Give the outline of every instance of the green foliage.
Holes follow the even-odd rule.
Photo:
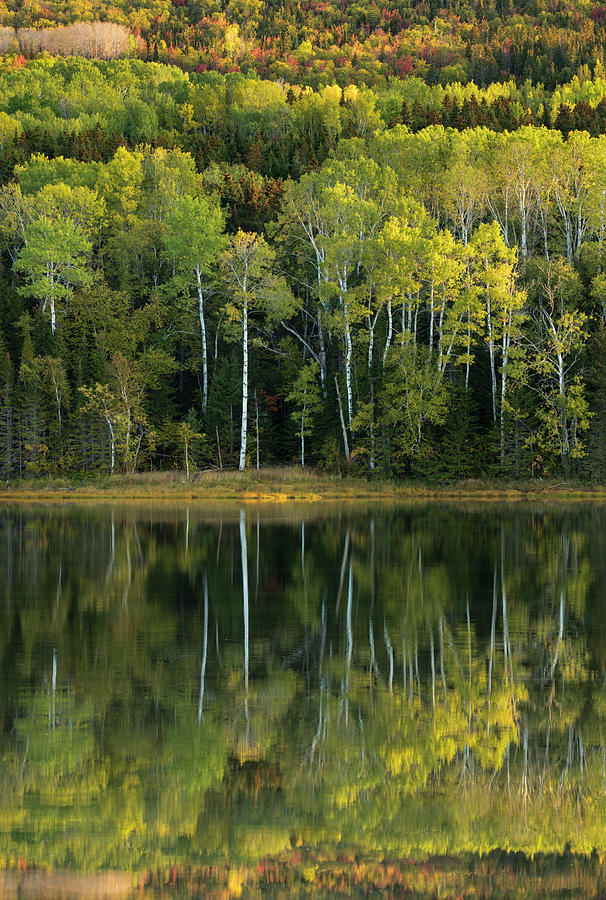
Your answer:
[[[431,355],[423,347],[415,348],[408,341],[394,348],[388,362],[383,392],[380,398],[381,408],[380,422],[389,428],[391,433],[394,458],[409,459],[422,456],[428,452],[427,426],[444,424],[448,411],[448,389]]]
[[[236,421],[253,430],[260,463],[293,459],[295,435],[304,461],[306,436],[312,455],[334,469],[450,477],[455,472],[584,472],[593,411],[587,387],[596,363],[585,351],[598,329],[603,290],[605,139],[592,127],[585,132],[538,127],[545,108],[558,118],[563,108],[601,114],[603,73],[584,71],[550,102],[549,92],[530,83],[459,84],[447,70],[432,85],[415,76],[368,90],[364,77],[302,88],[293,77],[284,84],[240,72],[187,74],[176,67],[134,60],[35,59],[22,66],[3,63],[1,113],[12,181],[0,188],[0,250],[5,297],[1,326],[13,372],[21,372],[0,413],[11,420],[11,440],[4,443],[3,470],[17,475],[27,464],[45,471],[132,470],[133,463],[172,467],[183,442],[174,435],[192,409],[200,410],[204,465],[224,466],[236,462]],[[217,42],[241,66],[256,25],[235,20]],[[293,52],[302,78],[314,69],[317,50],[312,37]],[[33,314],[26,360],[16,326],[25,308]],[[124,400],[120,380],[127,366],[130,397]],[[255,412],[242,417],[249,386]],[[369,72],[363,50],[352,68]],[[566,321],[577,325],[575,340],[566,338]]]
[[[71,219],[51,219],[43,216],[28,226],[25,231],[25,244],[15,264],[15,271],[25,273],[28,283],[21,290],[24,295],[33,297],[40,300],[43,314],[49,308],[53,335],[56,328],[56,315],[59,302],[68,300],[75,286],[85,284],[91,277],[86,268],[86,258],[92,247]]]

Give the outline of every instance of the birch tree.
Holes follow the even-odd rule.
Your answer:
[[[291,391],[285,399],[295,405],[292,414],[292,419],[296,421],[300,444],[300,457],[301,467],[305,467],[305,438],[312,433],[314,425],[314,419],[321,407],[318,380],[319,364],[314,360],[303,367]]]
[[[274,253],[262,237],[254,232],[239,231],[231,237],[222,257],[226,285],[229,296],[225,309],[229,322],[241,328],[242,354],[242,403],[239,466],[241,472],[246,466],[247,429],[248,425],[249,363],[249,337],[252,315],[257,312],[264,313],[270,322],[277,321],[291,314],[294,308],[294,300],[283,279],[274,273]]]
[[[512,355],[512,343],[519,335],[524,316],[525,295],[516,288],[515,277],[516,251],[506,247],[496,222],[491,225],[481,225],[476,231],[470,243],[472,258],[473,275],[479,294],[483,299],[485,341],[488,349],[491,390],[492,419],[495,424],[499,423],[502,453],[504,445],[504,415],[508,373]]]
[[[34,297],[40,301],[43,314],[48,310],[52,334],[56,332],[58,312],[62,303],[67,304],[75,286],[90,283],[91,275],[87,267],[87,258],[91,250],[91,245],[70,219],[52,221],[47,218],[42,218],[28,225],[25,232],[25,245],[19,254],[14,266],[16,271],[25,275],[28,283],[20,289],[23,295]]]
[[[568,472],[570,460],[584,456],[582,434],[588,428],[591,415],[585,394],[585,388],[580,364],[588,336],[588,316],[565,302],[566,281],[574,278],[574,273],[568,265],[560,261],[558,265],[550,264],[542,287],[543,303],[532,314],[533,327],[526,330],[523,340],[531,363],[526,381],[540,401],[536,409],[537,427],[529,439],[541,455],[558,458],[563,472]]]
[[[557,218],[564,239],[566,258],[569,264],[577,257],[588,226],[590,208],[589,189],[591,181],[591,139],[586,132],[574,132],[552,157],[552,191],[556,207],[559,214]]]
[[[427,426],[444,424],[448,414],[448,391],[440,372],[436,368],[428,349],[423,346],[414,347],[410,341],[405,339],[392,349],[386,369],[386,375],[381,398],[381,422],[391,429],[396,455],[409,460],[421,455],[424,449],[425,433]]]
[[[445,174],[443,185],[444,204],[449,220],[454,226],[454,231],[466,247],[473,228],[478,218],[482,216],[486,202],[487,188],[487,174],[482,162],[483,153],[490,137],[488,130],[480,128],[461,132],[454,131],[450,136],[451,150],[450,163]]]
[[[165,240],[166,255],[173,261],[176,272],[172,286],[190,296],[192,288],[195,292],[200,333],[202,368],[202,414],[206,415],[209,389],[207,329],[205,311],[205,301],[209,292],[208,281],[212,265],[216,262],[225,244],[224,233],[224,218],[218,205],[204,198],[197,198],[186,195],[181,197],[175,209],[167,220],[168,230]]]

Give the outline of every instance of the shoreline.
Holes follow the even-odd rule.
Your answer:
[[[379,853],[349,854],[344,848],[335,853],[294,849],[289,855],[264,858],[257,863],[190,865],[182,862],[136,873],[115,870],[83,873],[62,869],[0,869],[0,896],[13,899],[56,897],[62,900],[127,900],[139,896],[169,897],[204,897],[213,900],[259,895],[268,889],[278,889],[283,898],[286,891],[300,897],[367,896],[388,891],[419,898],[434,894],[436,887],[446,900],[470,896],[470,884],[474,895],[517,898],[542,895],[553,898],[560,896],[563,886],[567,896],[595,896],[603,876],[603,863],[588,856],[547,853],[532,859],[495,848],[484,855],[469,853],[430,856],[416,859],[386,857]],[[568,864],[564,873],[560,864],[565,858]]]
[[[340,478],[312,470],[304,471],[293,467],[283,469],[249,470],[242,472],[225,470],[201,473],[188,482],[185,473],[175,472],[142,473],[134,475],[100,476],[96,479],[58,478],[25,479],[0,485],[0,502],[146,501],[151,502],[183,501],[194,502],[233,501],[243,503],[274,503],[366,502],[377,501],[407,502],[422,501],[475,501],[482,502],[555,501],[606,502],[606,486],[593,486],[559,480],[499,482],[495,479],[471,480],[442,484],[407,482],[370,481],[352,477]]]

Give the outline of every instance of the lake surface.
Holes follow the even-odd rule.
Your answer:
[[[0,511],[0,866],[5,869],[4,892],[35,896],[102,896],[106,878],[129,872],[122,895],[135,883],[176,896],[330,896],[367,891],[419,897],[534,896],[598,896],[606,883],[606,546],[606,507],[598,505],[321,506],[10,505]],[[72,886],[35,887],[40,868],[75,873]]]

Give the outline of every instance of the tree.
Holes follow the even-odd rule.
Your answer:
[[[488,348],[490,372],[493,422],[499,421],[501,466],[504,464],[505,444],[505,412],[510,362],[520,353],[519,341],[526,316],[525,308],[526,294],[516,288],[515,273],[516,251],[506,247],[497,222],[490,225],[481,225],[474,234],[470,243],[470,262],[478,294],[483,299],[484,311],[485,337]],[[500,380],[497,371],[497,358],[500,354]]]
[[[298,377],[294,383],[291,392],[287,395],[286,400],[293,403],[295,407],[291,415],[293,420],[298,424],[300,443],[300,454],[301,466],[305,467],[305,438],[312,433],[314,426],[314,419],[321,407],[320,392],[318,384],[319,364],[313,360],[302,368]]]
[[[110,440],[110,473],[114,475],[116,463],[116,454],[117,432],[120,421],[120,415],[115,396],[108,386],[97,383],[91,387],[81,387],[80,390],[83,400],[82,412],[101,417],[107,426]]]
[[[33,217],[32,198],[23,195],[20,185],[11,183],[0,188],[0,238],[1,244],[8,254],[13,264],[16,262],[19,252],[25,243],[26,229]]]
[[[242,345],[242,406],[239,469],[243,470],[246,464],[248,413],[249,359],[249,337],[250,325],[249,316],[257,310],[265,313],[269,321],[279,321],[282,317],[290,315],[294,308],[294,300],[283,279],[274,273],[274,253],[259,234],[240,231],[229,238],[228,246],[223,255],[224,275],[229,297],[225,309],[229,322],[241,325]]]
[[[384,384],[380,397],[381,413],[378,420],[390,430],[396,455],[408,460],[419,457],[425,449],[424,434],[427,425],[439,425],[446,421],[448,414],[448,389],[427,348],[423,346],[415,346],[405,339],[399,346],[395,346],[388,359]]]
[[[144,401],[149,390],[155,388],[163,374],[171,373],[174,364],[166,354],[156,349],[149,349],[139,354],[137,360],[117,350],[113,355],[108,368],[109,384],[97,383],[90,387],[81,387],[80,391],[84,399],[83,411],[99,417],[107,424],[110,441],[110,472],[114,473],[119,458],[123,472],[133,474],[136,470],[144,438],[149,446],[154,444],[156,437],[155,431],[150,424]]]
[[[14,377],[12,361],[2,338],[0,336],[0,469],[5,477],[9,478],[13,467],[14,437]]]
[[[186,420],[178,423],[176,427],[176,436],[183,449],[187,480],[190,481],[190,460],[192,445],[196,442],[200,441],[205,437],[200,432],[196,431],[191,422]]]
[[[48,396],[54,408],[59,432],[61,431],[63,419],[62,414],[68,402],[69,392],[69,385],[67,375],[62,360],[56,357],[47,356],[43,357],[35,357],[28,362],[24,362],[21,368],[22,378],[27,381],[34,380],[40,387],[42,393]]]
[[[174,262],[176,274],[173,280],[174,287],[186,292],[187,297],[193,285],[197,295],[197,304],[200,329],[202,364],[202,415],[206,414],[209,388],[208,369],[207,334],[204,304],[208,290],[205,281],[225,244],[223,215],[218,205],[205,198],[198,198],[185,195],[179,200],[175,209],[168,218],[167,223],[168,230],[165,239],[165,246],[168,257]]]
[[[36,218],[43,217],[53,222],[70,220],[82,235],[93,244],[97,244],[107,214],[104,200],[98,196],[96,192],[86,187],[79,186],[73,187],[62,183],[45,185],[35,196],[33,202],[33,214]]]
[[[560,457],[562,472],[567,473],[570,459],[577,459],[585,454],[580,435],[588,428],[591,415],[586,398],[581,373],[576,371],[580,354],[584,350],[587,334],[585,327],[587,317],[581,312],[565,312],[555,317],[550,310],[543,308],[536,313],[537,338],[527,341],[533,355],[532,369],[536,376],[531,385],[543,402],[537,407],[537,416],[541,424],[537,438],[539,447],[549,454],[556,454]]]
[[[92,277],[86,266],[86,258],[90,253],[92,246],[70,219],[55,221],[44,217],[27,225],[25,236],[25,246],[21,251],[14,266],[15,270],[26,274],[29,284],[20,289],[25,296],[33,296],[41,301],[43,313],[49,308],[52,334],[56,331],[57,310],[60,302],[67,303],[75,286],[88,284]]]
[[[143,171],[143,153],[139,151],[132,152],[121,146],[116,152],[112,160],[100,170],[97,185],[98,192],[104,198],[107,205],[110,223],[115,228],[122,228],[127,229],[133,226],[137,220],[137,214],[142,195]]]
[[[562,472],[567,473],[570,460],[582,457],[585,451],[580,436],[588,428],[591,415],[586,398],[580,362],[586,346],[588,317],[573,305],[579,279],[570,265],[561,259],[549,262],[543,272],[543,281],[539,286],[541,304],[532,313],[532,325],[520,338],[527,351],[530,364],[525,381],[541,400],[536,410],[538,428],[529,440],[543,453],[559,459]]]
[[[575,132],[569,136],[568,140],[560,146],[558,152],[553,154],[552,165],[552,190],[559,216],[560,226],[564,236],[567,262],[572,264],[574,258],[578,256],[587,227],[590,208],[589,187],[592,179],[591,171],[597,159],[592,159],[591,148],[592,141],[588,134]]]
[[[485,129],[475,129],[462,132],[453,132],[450,136],[451,143],[450,150],[451,156],[443,184],[445,207],[450,220],[454,225],[455,234],[459,233],[463,246],[467,245],[473,226],[484,210],[487,187],[486,171],[481,164],[490,133]]]

